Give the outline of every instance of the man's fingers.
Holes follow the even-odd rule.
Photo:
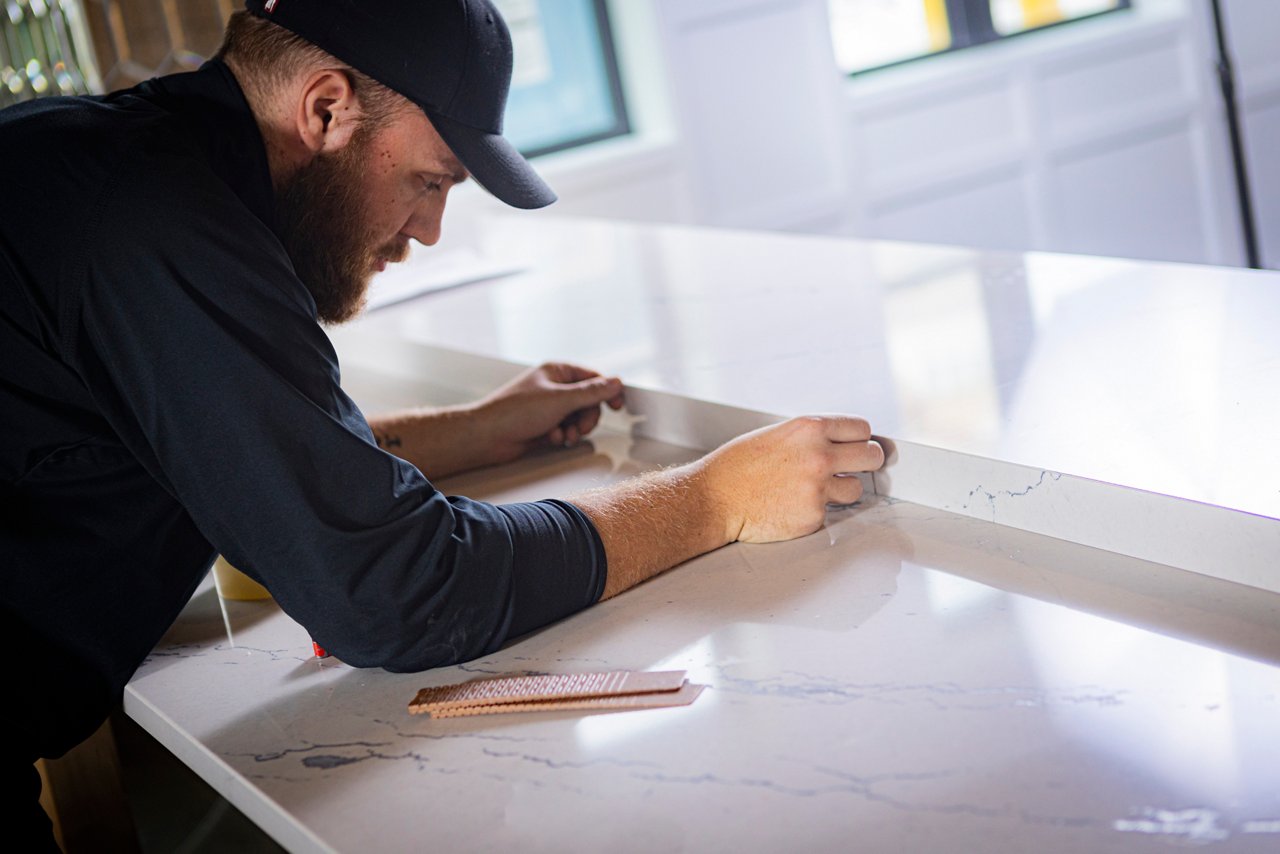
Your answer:
[[[577,443],[579,439],[589,434],[598,424],[601,416],[599,406],[593,407],[572,412],[562,420],[549,437],[554,444],[572,445]]]
[[[857,416],[825,415],[818,417],[824,425],[827,438],[834,442],[867,442],[871,437],[871,429],[867,420]]]
[[[827,502],[831,504],[845,505],[854,503],[859,500],[863,492],[861,481],[855,476],[837,476],[832,478],[828,489]]]
[[[580,436],[584,436],[590,433],[598,425],[601,415],[601,410],[597,407],[585,410],[581,410],[575,413],[574,424],[578,431]]]
[[[873,441],[845,442],[837,443],[832,446],[832,459],[834,472],[841,473],[874,471],[880,469],[884,462],[884,453],[880,443]]]
[[[569,401],[574,409],[586,409],[605,403],[615,410],[621,410],[624,405],[623,383],[619,378],[603,376],[595,371],[568,363],[546,363],[539,368],[545,381],[549,381],[556,392],[569,397]]]

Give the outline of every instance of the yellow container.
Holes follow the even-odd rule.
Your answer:
[[[271,595],[266,588],[230,565],[220,554],[214,563],[213,570],[216,590],[219,597],[223,599],[240,601],[270,599]]]

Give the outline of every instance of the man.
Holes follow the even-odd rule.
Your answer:
[[[7,766],[25,775],[36,756],[58,756],[94,730],[219,553],[266,584],[280,605],[330,651],[349,664],[412,671],[466,660],[727,542],[788,539],[820,528],[827,504],[857,501],[859,481],[839,475],[878,468],[884,458],[862,419],[840,417],[801,418],[739,438],[697,462],[564,501],[495,506],[437,493],[426,478],[513,459],[537,444],[573,443],[596,426],[601,405],[621,406],[621,383],[574,366],[543,365],[472,406],[368,421],[340,389],[336,357],[321,327],[358,314],[371,273],[405,257],[410,239],[435,244],[448,191],[469,175],[509,205],[540,208],[555,197],[499,133],[512,65],[509,34],[488,0],[362,3],[357,0],[251,0],[232,20],[220,55],[197,72],[162,78],[111,96],[30,102],[0,113],[0,150],[10,167],[0,218],[0,487],[3,497],[3,635],[13,660]]]

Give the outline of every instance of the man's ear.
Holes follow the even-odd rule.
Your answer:
[[[299,141],[312,155],[341,148],[350,138],[359,122],[361,110],[349,77],[340,69],[325,69],[311,73],[305,78],[298,101],[294,122]]]

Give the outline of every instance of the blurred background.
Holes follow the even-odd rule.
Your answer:
[[[559,213],[958,244],[982,248],[1059,251],[1218,264],[1280,266],[1280,3],[1268,0],[499,0],[516,45],[516,72],[507,120],[509,133],[560,192]],[[215,50],[235,0],[2,0],[4,37],[0,45],[0,98],[5,103],[51,94],[118,89],[151,76],[194,68]],[[475,187],[456,194],[454,219],[493,207]],[[1224,78],[1235,84],[1224,99]]]

